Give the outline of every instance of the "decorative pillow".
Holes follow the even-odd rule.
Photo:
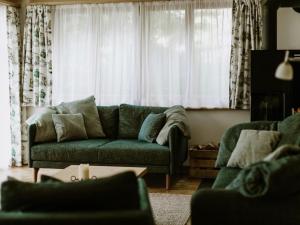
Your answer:
[[[179,105],[171,107],[164,112],[166,115],[166,122],[165,124],[159,133],[157,138],[156,140],[158,144],[163,145],[167,144],[168,141],[168,137],[170,129],[175,125],[181,130],[184,136],[190,138],[190,132],[188,124],[188,118],[185,109],[181,106]]]
[[[251,164],[259,161],[264,159],[276,146],[280,138],[280,133],[276,131],[252,130],[242,130],[239,138],[235,148],[232,153],[227,165],[229,167],[238,167],[242,168],[246,167]]]
[[[36,124],[36,127],[35,142],[48,142],[56,140],[56,134],[54,125],[52,119],[52,114],[56,114],[57,113],[55,109],[55,107],[47,107],[40,109],[30,117],[26,120],[27,125]]]
[[[56,105],[57,111],[61,114],[73,114],[80,113],[83,115],[84,121],[85,126],[88,137],[91,138],[105,137],[106,136],[103,130],[96,105],[94,96],[93,96],[88,97],[88,98],[76,101],[64,103],[64,102],[57,106]]]
[[[164,126],[166,117],[164,113],[157,114],[151,113],[146,117],[146,118],[143,123],[140,130],[138,137],[138,140],[149,142],[151,143],[154,142],[162,127]]]
[[[2,211],[44,212],[57,211],[55,212],[68,211],[86,211],[132,209],[139,209],[139,198],[137,180],[136,175],[132,172],[125,172],[110,177],[93,180],[86,180],[78,182],[55,182],[29,183],[17,181],[7,181],[2,183],[1,195]]]
[[[56,132],[57,136],[57,142],[67,141],[68,140],[88,139],[87,133],[84,124],[84,122],[82,114],[53,114],[52,117]]]

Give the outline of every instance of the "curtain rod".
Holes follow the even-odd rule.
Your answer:
[[[20,1],[14,1],[0,0],[0,4],[2,5],[11,6],[18,7],[19,8],[21,6]]]
[[[81,4],[98,4],[111,3],[115,3],[138,2],[149,2],[168,1],[173,1],[171,0],[53,0],[55,1],[47,0],[30,0],[29,3],[29,5],[37,5],[41,4],[46,5],[62,5]]]

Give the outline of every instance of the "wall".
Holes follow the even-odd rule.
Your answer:
[[[247,110],[194,110],[192,111],[188,111],[189,121],[190,119],[190,125],[192,136],[189,144],[206,144],[210,142],[218,143],[222,135],[226,129],[238,123],[245,122],[250,122],[250,112]]]
[[[277,12],[277,49],[280,50],[291,49],[296,50],[300,49],[300,31],[299,27],[300,19],[300,13],[298,13],[291,8],[279,8]]]

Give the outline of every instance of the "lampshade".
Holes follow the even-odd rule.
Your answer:
[[[275,73],[275,77],[278,79],[285,80],[292,80],[293,78],[293,69],[292,65],[287,61],[285,61],[281,63],[277,68]]]

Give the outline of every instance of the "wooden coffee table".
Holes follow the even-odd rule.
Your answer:
[[[133,171],[137,175],[135,176],[140,177],[144,176],[147,172],[147,168],[145,167],[125,167],[105,166],[89,166],[89,174],[90,178],[94,177],[101,178],[111,176],[120,173],[128,171]],[[79,165],[72,165],[67,167],[52,175],[52,177],[56,178],[65,182],[67,182],[71,181],[71,177],[74,176],[78,179],[78,169]]]

